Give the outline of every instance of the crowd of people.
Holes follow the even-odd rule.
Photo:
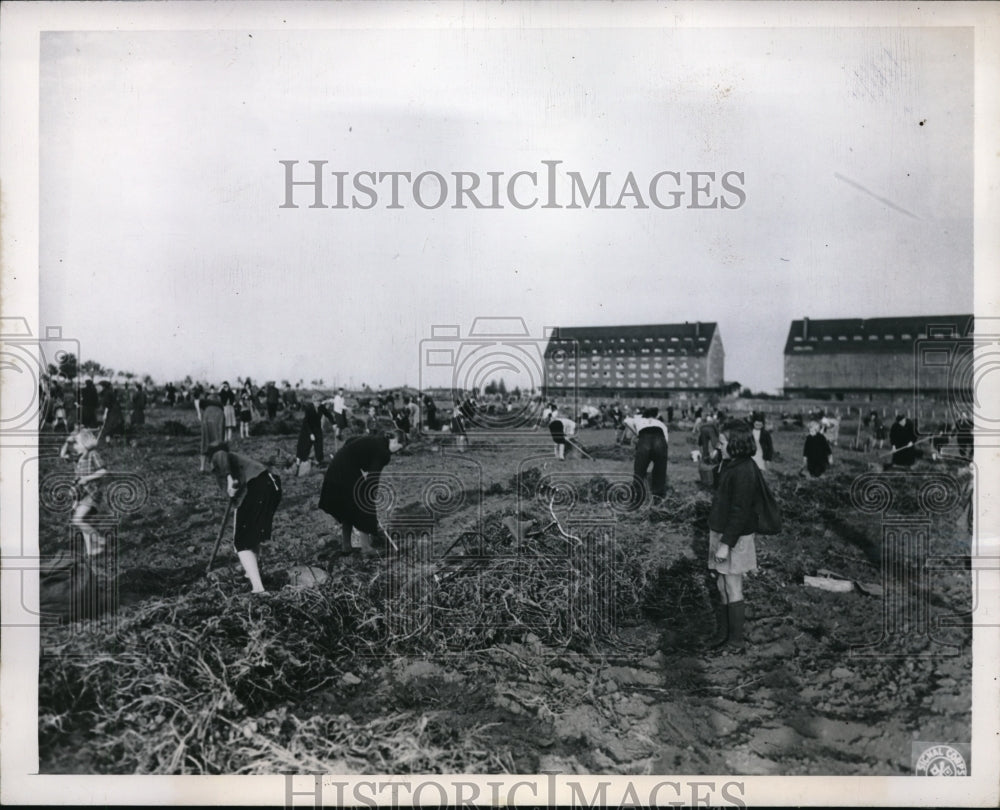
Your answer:
[[[432,394],[406,391],[366,392],[349,403],[343,388],[328,396],[304,392],[287,384],[283,393],[272,382],[256,389],[249,379],[238,380],[236,389],[224,380],[218,387],[199,384],[181,392],[170,383],[154,395],[137,382],[117,393],[107,380],[95,385],[89,378],[78,390],[52,382],[42,395],[51,428],[69,434],[60,454],[75,464],[73,526],[82,536],[85,555],[94,558],[105,551],[98,518],[106,468],[97,450],[101,440],[143,427],[150,398],[171,409],[189,396],[201,426],[200,469],[214,476],[233,516],[233,545],[254,594],[266,593],[259,563],[260,546],[271,537],[274,515],[282,499],[281,478],[264,463],[233,448],[234,442],[248,438],[251,421],[276,418],[279,410],[300,419],[294,459],[294,475],[306,475],[314,465],[324,472],[316,505],[339,524],[341,543],[327,554],[377,554],[391,541],[381,525],[375,508],[380,475],[395,453],[423,432],[450,434],[456,451],[469,451],[470,430],[526,404],[514,397],[488,398],[469,391],[453,398],[450,408],[440,408]],[[760,532],[760,503],[773,503],[765,474],[775,459],[774,441],[761,411],[736,419],[717,409],[698,406],[627,408],[620,402],[565,410],[533,394],[526,403],[539,409],[534,428],[548,428],[558,462],[572,453],[590,457],[578,439],[581,427],[615,428],[615,442],[633,448],[632,476],[635,505],[661,506],[667,494],[670,426],[678,416],[695,446],[690,459],[697,464],[700,485],[711,494],[708,568],[715,572],[719,595],[716,613],[716,632],[707,645],[709,649],[740,651],[744,644],[743,577],[756,568],[755,536]],[[960,454],[972,458],[972,422],[964,416],[951,431],[943,428],[922,439],[912,418],[899,413],[888,430],[874,409],[862,419],[866,451],[880,451],[888,441],[887,464],[905,468],[916,462],[921,442],[930,441],[936,454],[954,437]],[[834,448],[838,446],[839,419],[816,413],[805,423],[801,473],[821,477],[834,463]],[[332,429],[335,452],[327,465],[323,434]]]

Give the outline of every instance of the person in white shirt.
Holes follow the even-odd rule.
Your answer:
[[[554,409],[549,420],[548,425],[555,447],[555,457],[561,460],[565,460],[565,451],[567,444],[567,437],[571,437],[575,435],[576,429],[576,423],[572,420],[566,417],[559,415],[558,410]]]
[[[658,417],[658,408],[645,408],[641,415],[630,417],[626,422],[636,436],[636,447],[634,461],[634,477],[636,488],[636,496],[641,503],[646,500],[647,492],[651,492],[654,506],[666,496],[668,445],[668,428]],[[651,481],[647,487],[647,474],[652,464]]]
[[[343,388],[340,388],[337,393],[333,398],[332,409],[334,416],[335,435],[338,440],[341,438],[343,429],[347,427],[346,406]]]

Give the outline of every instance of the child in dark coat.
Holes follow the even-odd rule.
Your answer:
[[[745,608],[743,598],[743,576],[757,569],[755,541],[757,526],[758,469],[753,459],[756,452],[756,445],[749,426],[742,422],[732,422],[724,426],[719,435],[719,443],[723,456],[717,486],[708,518],[709,534],[709,569],[715,572],[720,598],[716,613],[717,625],[716,634],[709,643],[711,650],[725,647],[734,652],[742,652],[745,644],[744,633]]]

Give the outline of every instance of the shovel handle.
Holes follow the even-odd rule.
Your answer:
[[[233,509],[233,502],[231,498],[228,502],[226,510],[206,569],[206,577],[211,571],[220,546],[222,538],[229,520],[230,515]]]

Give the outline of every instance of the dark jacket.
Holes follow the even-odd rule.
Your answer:
[[[719,476],[718,484],[708,518],[709,529],[723,534],[722,542],[731,547],[735,545],[740,537],[757,532],[757,516],[755,505],[758,489],[756,464],[751,457],[738,459],[727,459],[722,465]]]
[[[348,524],[370,534],[378,530],[375,501],[381,470],[390,462],[391,456],[388,439],[382,436],[364,436],[354,438],[345,443],[335,455],[325,473],[318,507],[343,524]],[[362,470],[369,475],[362,485]]]
[[[770,434],[766,429],[762,428],[760,434],[759,445],[765,462],[770,462],[773,458],[774,451],[772,438]]]

